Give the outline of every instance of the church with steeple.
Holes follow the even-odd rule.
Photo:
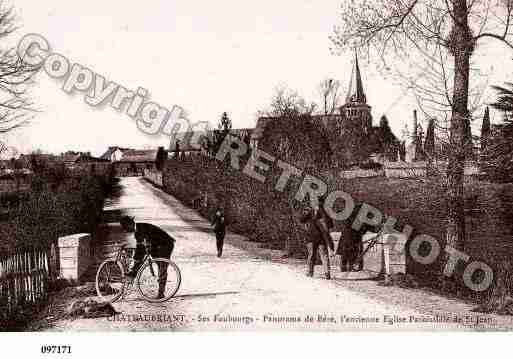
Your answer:
[[[399,160],[400,142],[391,130],[386,116],[382,116],[377,126],[373,126],[373,120],[370,106],[367,101],[357,54],[355,51],[352,70],[345,102],[340,108],[340,113],[332,117],[327,125],[332,131],[330,142],[334,151],[335,161],[342,165],[358,164],[372,159],[381,162]]]
[[[367,103],[366,95],[365,94],[357,55],[355,52],[355,59],[348,88],[345,104],[340,108],[340,112],[346,124],[359,130],[364,134],[369,133],[372,123],[371,108]]]
[[[333,164],[340,167],[357,166],[372,159],[379,162],[398,161],[401,147],[401,143],[391,130],[386,116],[382,116],[378,125],[374,127],[370,104],[368,104],[357,55],[355,51],[351,76],[344,104],[339,108],[339,112],[331,115],[311,115],[312,121],[324,127],[333,153]],[[268,121],[279,120],[278,118],[262,117],[257,120],[257,125],[251,137],[253,147],[258,147],[258,142]]]

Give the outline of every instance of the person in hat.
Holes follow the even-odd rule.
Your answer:
[[[211,223],[216,237],[217,257],[221,258],[223,250],[224,239],[226,232],[226,223],[224,214],[221,208],[217,208],[216,213],[215,211],[214,217]]]
[[[300,219],[300,223],[305,223],[307,232],[307,236],[306,243],[308,255],[307,258],[307,276],[313,277],[315,262],[318,254],[319,254],[324,270],[324,275],[327,280],[331,279],[329,258],[328,251],[328,246],[333,250],[334,245],[330,235],[330,230],[333,226],[333,222],[323,208],[324,204],[323,198],[320,198],[318,202],[314,204],[310,210],[306,211]]]

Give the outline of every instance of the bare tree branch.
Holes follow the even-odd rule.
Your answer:
[[[39,68],[28,64],[21,60],[13,48],[5,50],[0,50],[0,133],[5,133],[25,125],[31,120],[34,112],[33,104],[27,95],[28,87],[32,82],[32,78]],[[16,22],[16,18],[12,7],[5,7],[3,2],[0,2],[0,38],[6,37],[17,29]]]

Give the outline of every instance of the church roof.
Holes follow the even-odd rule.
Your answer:
[[[362,103],[366,103],[366,97],[364,92],[362,79],[358,61],[357,53],[355,51],[355,60],[353,66],[351,77],[349,84],[348,91],[346,99],[346,103],[357,102]]]

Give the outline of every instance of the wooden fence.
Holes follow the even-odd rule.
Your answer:
[[[52,261],[45,250],[31,249],[32,250],[18,251],[8,255],[0,256],[0,313],[7,317],[19,307],[37,303],[46,298],[48,286],[49,268]]]

